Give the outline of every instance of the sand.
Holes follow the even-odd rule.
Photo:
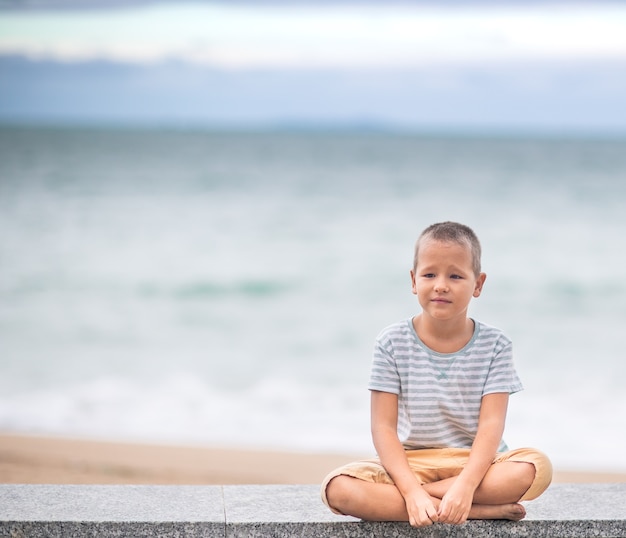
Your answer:
[[[328,471],[342,464],[369,454],[313,454],[258,450],[142,444],[5,434],[0,434],[0,483],[57,484],[162,484],[177,485],[200,484],[319,484]],[[554,482],[626,482],[626,473],[606,473],[556,470]]]

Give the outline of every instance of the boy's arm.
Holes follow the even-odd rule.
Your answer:
[[[405,501],[410,524],[414,526],[430,525],[438,519],[436,509],[431,499],[410,469],[404,448],[400,442],[397,433],[398,407],[398,396],[395,394],[377,391],[371,391],[371,422],[373,442],[382,464],[393,480]]]
[[[462,523],[467,519],[473,500],[474,493],[492,464],[503,434],[509,397],[509,393],[494,393],[483,396],[481,404],[477,434],[472,446],[468,462],[453,484],[444,496],[439,508],[439,520],[448,523]]]

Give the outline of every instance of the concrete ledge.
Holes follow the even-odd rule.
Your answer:
[[[85,486],[28,485],[0,485],[0,536],[13,538],[42,537],[48,538],[97,536],[176,537],[270,537],[293,536],[317,538],[337,537],[354,538],[377,536],[392,537],[466,538],[473,537],[626,537],[626,483],[612,484],[555,484],[540,498],[526,504],[528,515],[522,522],[490,521],[471,521],[462,526],[440,525],[415,530],[405,523],[373,523],[332,515],[320,501],[318,486]]]

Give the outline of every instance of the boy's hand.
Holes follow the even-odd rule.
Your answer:
[[[420,487],[409,494],[405,496],[406,507],[409,518],[409,523],[413,526],[418,527],[431,525],[438,520],[437,510],[434,505],[430,496]]]
[[[438,520],[443,523],[458,524],[464,523],[467,519],[472,505],[474,492],[472,488],[464,486],[458,479],[443,497],[438,510]]]

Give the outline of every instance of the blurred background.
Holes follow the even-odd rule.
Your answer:
[[[7,432],[317,452],[371,453],[367,383],[373,339],[383,327],[419,312],[409,279],[414,240],[433,221],[457,220],[473,227],[483,243],[486,286],[470,314],[505,331],[514,341],[516,365],[527,389],[511,398],[506,439],[511,446],[534,445],[546,450],[558,468],[626,471],[626,363],[621,340],[626,321],[626,6],[620,2],[393,2],[201,2],[0,0],[0,430]]]

